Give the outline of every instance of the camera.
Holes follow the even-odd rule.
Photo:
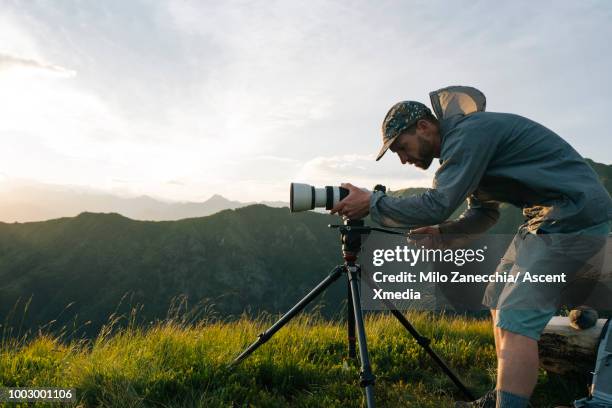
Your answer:
[[[290,188],[290,212],[300,212],[314,209],[318,207],[330,210],[340,201],[348,196],[350,190],[337,186],[326,186],[322,188],[317,188],[308,184],[298,183],[291,183]],[[379,184],[374,187],[374,191],[386,192],[386,187]],[[366,188],[362,190],[368,191]]]
[[[331,210],[337,203],[346,197],[350,193],[347,189],[337,186],[326,186],[322,188],[317,188],[308,184],[298,183],[291,183],[290,188],[290,212],[298,212],[310,210],[319,207],[323,207],[327,210]]]

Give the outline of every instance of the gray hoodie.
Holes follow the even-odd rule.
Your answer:
[[[492,112],[475,112],[467,115],[457,114],[442,120],[440,124],[441,143],[440,166],[435,175],[432,188],[423,193],[401,198],[390,197],[381,192],[374,192],[370,202],[370,213],[373,221],[388,227],[410,228],[439,224],[443,233],[480,233],[492,226],[499,217],[498,202],[507,202],[522,208],[527,221],[521,227],[522,231],[555,233],[572,232],[612,220],[612,199],[599,180],[597,175],[579,154],[559,136],[542,125],[518,115]],[[458,220],[445,221],[466,198],[469,206]]]

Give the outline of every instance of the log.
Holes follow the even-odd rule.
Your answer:
[[[560,374],[584,374],[594,371],[596,353],[602,329],[607,319],[598,319],[593,327],[581,330],[572,328],[568,317],[554,316],[544,330],[539,343],[540,366],[549,372]],[[594,277],[598,280],[597,289],[585,303],[596,309],[609,310],[610,302],[610,295],[612,291],[612,234],[609,235],[605,250],[605,260],[601,272]]]
[[[595,358],[601,332],[607,319],[598,319],[595,325],[588,329],[580,330],[572,328],[568,317],[554,316],[547,325],[542,334],[539,343],[540,366],[549,372],[563,375],[577,373],[581,374],[585,373],[592,372],[595,366]]]

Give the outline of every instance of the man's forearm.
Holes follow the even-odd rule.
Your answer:
[[[499,218],[499,212],[497,208],[491,207],[480,207],[468,209],[457,219],[444,222],[440,225],[440,232],[444,234],[480,234],[485,232],[495,224]]]
[[[373,221],[383,226],[401,228],[413,228],[430,225],[434,225],[444,221],[453,211],[436,194],[435,190],[431,190],[427,193],[411,195],[411,196],[401,198],[391,197],[381,192],[375,191],[370,200],[370,214]]]

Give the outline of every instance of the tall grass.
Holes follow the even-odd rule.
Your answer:
[[[167,319],[146,325],[136,324],[136,309],[132,317],[112,317],[95,339],[66,339],[40,332],[32,338],[3,338],[0,353],[0,385],[10,387],[64,387],[77,389],[79,406],[140,407],[361,407],[363,397],[358,383],[359,363],[346,359],[346,328],[344,323],[325,320],[316,314],[306,314],[295,319],[241,364],[232,368],[227,365],[247,345],[273,321],[272,316],[244,317],[231,322],[224,322],[199,314],[171,313]],[[392,316],[385,314],[367,314],[366,325],[372,367],[376,378],[375,397],[380,407],[452,407],[452,400],[461,398],[452,384]],[[478,395],[495,386],[495,354],[489,320],[417,312],[406,314],[418,330],[432,339],[432,346]],[[538,408],[576,398],[578,385],[543,375],[533,400]],[[184,307],[178,302],[177,311]],[[119,325],[122,318],[128,323]]]

